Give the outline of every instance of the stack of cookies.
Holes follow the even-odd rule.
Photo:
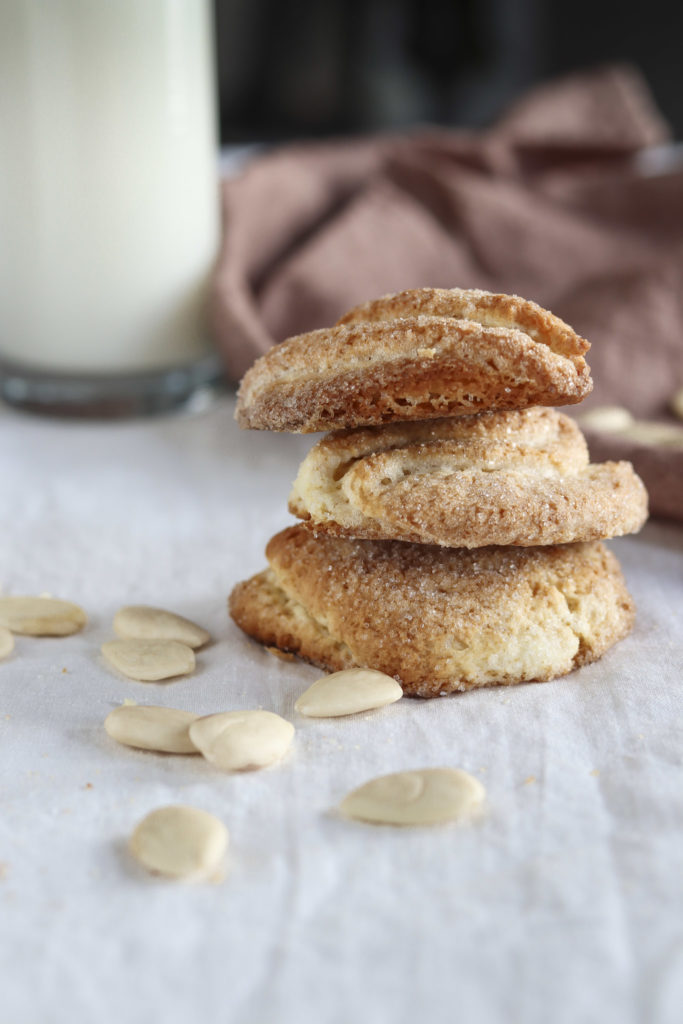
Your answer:
[[[397,678],[406,694],[430,697],[487,685],[549,680],[596,659],[631,629],[635,611],[617,562],[600,541],[639,530],[647,516],[647,493],[628,462],[590,464],[585,441],[575,422],[552,407],[580,402],[592,389],[584,339],[553,314],[519,297],[467,290],[425,288],[385,297],[350,310],[334,327],[288,339],[258,360],[245,376],[239,392],[237,419],[242,427],[297,432],[332,431],[314,446],[301,466],[290,497],[290,511],[302,521],[272,538],[265,551],[271,568],[234,588],[230,601],[231,616],[247,634],[276,651],[292,653],[330,671],[358,666],[374,668]]]

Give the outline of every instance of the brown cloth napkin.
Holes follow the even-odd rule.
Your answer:
[[[411,134],[288,146],[255,160],[240,177],[224,183],[224,241],[214,280],[212,317],[229,376],[236,381],[259,355],[284,337],[332,324],[348,307],[373,297],[411,287],[473,287],[520,294],[554,311],[593,343],[588,356],[596,388],[581,410],[605,404],[623,404],[637,417],[665,419],[672,392],[683,385],[683,162],[671,159],[663,172],[654,174],[642,151],[669,142],[669,134],[639,74],[619,65],[577,75],[538,88],[515,105],[493,129],[480,133],[424,129]],[[649,488],[652,512],[683,519],[683,450],[657,448],[587,431],[593,458],[630,458]]]

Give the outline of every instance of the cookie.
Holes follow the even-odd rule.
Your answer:
[[[550,680],[596,659],[631,629],[635,611],[615,557],[599,542],[527,548],[493,547],[470,550],[388,541],[367,541],[314,535],[298,524],[274,536],[265,550],[271,568],[234,588],[229,603],[231,616],[246,633],[264,645],[290,652],[331,671],[358,666],[376,669],[397,678],[407,695],[432,697],[482,686]]]
[[[555,406],[580,402],[593,388],[589,370],[583,356],[589,344],[556,317],[532,303],[513,296],[498,296],[487,293],[425,289],[391,296],[349,312],[338,325],[288,339],[260,358],[244,376],[239,392],[236,417],[241,427],[305,433],[461,415],[492,409],[517,409],[537,405]]]
[[[568,417],[552,409],[535,407],[521,411],[495,412],[457,418],[398,424],[333,433],[316,444],[302,463],[290,497],[289,507],[313,532],[372,539],[389,539],[467,548],[491,545],[542,545],[602,539],[638,531],[647,517],[647,492],[628,461],[589,465],[587,446],[578,426]]]
[[[579,372],[583,367],[582,358],[591,346],[561,319],[532,301],[514,295],[492,293],[477,289],[454,289],[420,288],[389,295],[356,306],[339,319],[338,325],[366,322],[390,321],[415,316],[426,315],[468,320],[488,327],[511,328],[524,332],[535,341],[572,360]]]

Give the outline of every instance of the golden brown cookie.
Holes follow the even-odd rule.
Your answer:
[[[245,632],[264,645],[291,652],[330,671],[356,666],[376,669],[396,677],[408,695],[430,697],[482,686],[548,680],[596,659],[631,629],[635,611],[615,557],[599,542],[528,548],[452,549],[390,541],[365,541],[314,535],[298,525],[273,536],[266,550],[271,569],[235,586],[230,598],[230,615]]]
[[[290,495],[289,507],[313,532],[372,539],[393,539],[454,547],[477,547],[489,545],[542,545],[610,538],[639,530],[647,517],[647,494],[641,481],[627,461],[590,465],[585,441],[574,421],[553,409],[534,407],[527,410],[485,413],[473,416],[389,425],[330,434],[315,445],[302,464]]]
[[[520,298],[486,293],[425,289],[391,296],[351,311],[339,325],[288,339],[259,359],[243,378],[239,393],[236,417],[241,427],[299,432],[311,432],[466,414],[485,410],[525,408],[534,405],[560,405],[580,402],[593,388],[589,369],[583,357],[589,344],[555,316]]]
[[[561,319],[532,301],[513,295],[486,292],[478,289],[454,289],[420,288],[389,295],[358,305],[341,317],[337,324],[386,321],[424,315],[468,320],[489,327],[513,328],[525,333],[537,342],[574,361],[578,371],[583,367],[582,357],[591,346]]]

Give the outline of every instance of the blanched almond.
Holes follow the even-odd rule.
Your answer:
[[[168,753],[189,754],[198,754],[197,750],[189,736],[188,727],[200,716],[190,712],[157,706],[123,705],[113,710],[105,719],[104,726],[107,734],[120,743],[136,748]]]
[[[83,609],[73,603],[48,597],[18,596],[0,597],[0,625],[8,629],[13,633],[37,636],[58,636],[74,634],[82,629],[87,621],[87,616]]]
[[[200,626],[185,617],[163,609],[144,605],[135,605],[122,607],[116,614],[113,621],[113,627],[118,636],[129,639],[160,640],[175,640],[194,649],[201,647],[210,640],[210,634]]]
[[[592,430],[610,432],[620,432],[633,424],[634,418],[626,408],[619,406],[601,406],[577,416],[577,420],[581,427]]]
[[[187,645],[171,640],[145,640],[119,639],[103,643],[101,650],[106,659],[119,671],[130,678],[140,681],[157,681],[187,674],[193,671],[195,666],[194,652]]]
[[[248,710],[219,713],[203,717],[192,723],[189,729],[190,739],[207,760],[222,770],[231,771],[249,770],[262,768],[280,759],[290,746],[294,733],[294,728],[288,721],[271,712],[260,710]]]
[[[683,428],[675,424],[639,420],[626,430],[621,431],[619,436],[639,444],[670,448],[683,448]]]
[[[670,405],[671,410],[678,418],[683,419],[683,387],[679,388],[671,398]]]
[[[172,805],[157,809],[149,814],[138,824],[131,837],[129,845],[132,855],[148,870],[177,879],[194,880],[212,879],[221,866],[229,841],[228,831],[220,820],[203,810],[183,805]]]
[[[337,717],[375,709],[396,701],[402,697],[403,693],[401,686],[391,677],[379,671],[367,669],[347,669],[325,676],[313,683],[296,701],[295,708],[299,713],[311,717]]]
[[[0,660],[6,657],[10,654],[14,647],[14,639],[12,633],[4,627],[0,627]]]
[[[450,768],[435,768],[395,773],[374,779],[348,794],[339,807],[344,816],[370,822],[398,825],[429,825],[470,818],[483,801],[485,794],[484,788],[478,780],[466,772]]]

